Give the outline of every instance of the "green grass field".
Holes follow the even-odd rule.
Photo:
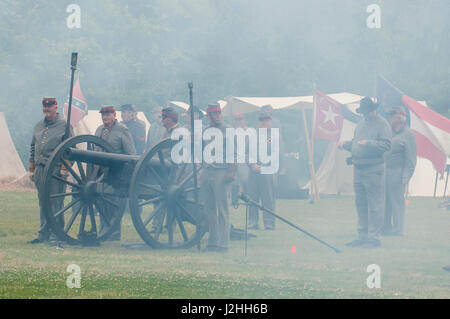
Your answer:
[[[103,243],[100,247],[83,247],[65,246],[63,251],[44,244],[30,245],[25,242],[34,238],[39,225],[37,194],[33,192],[0,192],[0,298],[361,298],[450,298],[450,273],[443,271],[442,267],[450,263],[450,212],[438,208],[439,199],[410,198],[406,219],[406,235],[402,237],[383,237],[381,249],[371,250],[344,247],[345,243],[356,237],[356,214],[352,197],[327,198],[311,205],[307,201],[279,200],[276,207],[279,214],[344,251],[340,255],[279,221],[274,232],[259,230],[251,232],[258,236],[249,240],[247,256],[244,255],[244,241],[231,241],[230,252],[223,254],[198,252],[196,248],[174,251],[145,249],[135,250],[122,247],[121,243],[140,241],[128,214],[124,216],[122,242]],[[365,282],[370,273],[365,270],[369,264],[378,264],[381,269],[381,288],[369,289]],[[81,288],[67,289],[66,280],[70,273],[65,271],[70,264],[77,264],[81,269]],[[243,229],[245,220],[245,209],[241,207],[237,210],[231,208],[231,219],[235,227]],[[291,252],[291,246],[296,246],[296,253]],[[202,241],[204,248],[206,237]]]

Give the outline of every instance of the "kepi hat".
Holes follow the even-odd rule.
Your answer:
[[[57,105],[57,102],[55,97],[43,97],[42,101],[42,105],[50,106],[53,105]]]
[[[105,105],[103,106],[102,106],[99,112],[102,113],[114,113],[116,111],[113,105]]]

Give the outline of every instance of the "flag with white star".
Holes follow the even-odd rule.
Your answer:
[[[313,131],[313,137],[317,139],[324,139],[334,141],[336,142],[339,141],[343,125],[343,117],[342,113],[341,104],[337,101],[331,98],[325,94],[315,89],[314,97],[316,102],[315,105],[315,125]]]
[[[84,116],[88,114],[88,109],[86,101],[82,93],[80,86],[79,80],[78,78],[75,84],[74,84],[72,96],[71,118],[70,120],[72,127],[75,127],[78,123]],[[69,95],[65,104],[64,102],[63,111],[64,116],[67,120],[68,111],[68,107]]]

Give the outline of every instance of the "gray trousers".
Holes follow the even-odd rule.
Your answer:
[[[201,189],[201,198],[204,205],[204,213],[207,219],[209,230],[208,247],[213,248],[217,247],[222,248],[228,248],[230,233],[229,210],[229,203],[230,187],[231,183],[225,181],[227,169],[204,168],[201,173],[200,177]]]
[[[45,181],[44,170],[45,166],[41,165],[37,165],[35,169],[34,180],[38,193],[39,204],[40,210],[40,228],[38,234],[38,238],[45,240],[52,239],[56,239],[56,237],[51,230],[47,220],[45,212],[43,208],[44,199],[44,185]],[[65,185],[54,178],[50,184],[50,194],[62,193]],[[52,212],[55,213],[63,207],[63,197],[59,197],[61,198],[50,199],[50,203]],[[64,218],[62,214],[58,216],[57,222],[63,227],[64,225]],[[54,174],[60,175],[59,171]]]
[[[275,197],[274,193],[275,183],[275,179],[276,175],[270,174],[261,174],[253,172],[250,172],[249,177],[248,186],[248,194],[251,198],[257,202],[261,201],[262,206],[267,208],[274,212],[275,212]],[[249,214],[249,227],[258,227],[259,217],[258,208],[250,205]],[[263,219],[264,227],[270,229],[275,229],[275,217],[263,211]]]
[[[384,224],[383,229],[387,231],[391,231],[402,236],[404,232],[405,201],[405,194],[406,186],[407,185],[403,184],[402,168],[387,168],[386,173],[386,204],[385,211]]]
[[[358,224],[357,228],[358,232],[358,238],[363,240],[366,239],[374,239],[379,240],[380,235],[383,224],[385,203],[385,185],[384,164],[381,164],[362,169],[354,167],[354,181],[355,201],[358,218]]]

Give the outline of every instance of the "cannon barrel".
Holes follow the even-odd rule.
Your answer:
[[[114,153],[101,152],[99,151],[85,150],[73,148],[68,148],[65,152],[64,156],[67,160],[72,161],[78,161],[91,164],[104,166],[109,167],[131,163],[134,167],[141,157],[142,156],[136,155],[130,155]],[[156,159],[152,159],[146,163],[154,167],[161,167],[161,162]]]
[[[134,155],[129,155],[113,153],[109,153],[96,151],[86,150],[82,150],[74,148],[68,148],[65,153],[65,157],[70,161],[78,161],[92,164],[105,166],[110,167],[110,166],[121,165],[130,162],[136,164],[140,158],[140,156]]]

